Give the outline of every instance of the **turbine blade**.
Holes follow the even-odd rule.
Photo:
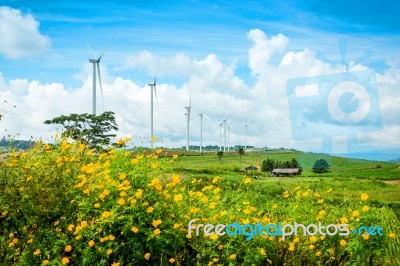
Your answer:
[[[102,104],[103,108],[103,112],[105,111],[104,104],[103,94],[102,87],[101,77],[100,72],[99,61],[95,64],[97,64],[97,68],[98,72],[99,82],[101,93]]]
[[[97,59],[100,60],[101,59],[109,45],[114,38],[116,34],[116,31],[105,47],[102,52],[99,58]]]
[[[85,42],[85,43],[87,47],[93,56],[95,60],[96,58],[97,60],[97,57],[87,42]]]

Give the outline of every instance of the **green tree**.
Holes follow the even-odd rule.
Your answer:
[[[270,172],[271,171],[275,168],[276,168],[276,162],[272,159],[268,158],[265,160],[263,160],[262,165],[262,171],[266,172]]]
[[[110,133],[110,131],[119,129],[116,123],[114,113],[110,111],[101,114],[97,116],[96,115],[84,113],[85,114],[72,114],[65,116],[64,115],[52,119],[44,121],[45,124],[58,124],[64,126],[64,130],[61,136],[70,138],[76,141],[79,141],[97,150],[101,150],[103,146],[107,146],[111,144],[111,139],[117,135]]]
[[[222,151],[218,151],[217,154],[218,158],[220,162],[221,165],[222,162],[222,158],[224,154],[224,152]]]
[[[316,160],[313,166],[312,171],[316,173],[324,173],[328,172],[330,166],[329,166],[328,162],[324,159],[318,159],[320,160]]]
[[[290,162],[290,168],[298,168],[300,173],[302,172],[302,168],[300,164],[297,160],[296,158],[292,158],[292,160]]]
[[[241,147],[237,149],[238,154],[239,153],[240,159],[240,163],[241,165],[241,160],[242,154],[243,156],[245,152],[243,147]]]

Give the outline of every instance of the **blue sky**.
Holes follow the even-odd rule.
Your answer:
[[[167,99],[173,95],[182,101],[182,110],[190,91],[195,98],[197,94],[202,103],[194,101],[194,110],[199,111],[201,105],[216,122],[225,116],[240,103],[250,107],[241,112],[232,112],[230,121],[234,124],[232,134],[232,144],[240,144],[243,135],[239,126],[242,121],[253,120],[254,124],[278,124],[284,117],[289,122],[285,83],[289,78],[335,73],[340,70],[371,70],[388,85],[377,84],[382,98],[380,103],[385,127],[381,133],[367,139],[369,144],[374,145],[373,139],[390,134],[383,148],[400,146],[394,139],[400,124],[392,112],[399,106],[389,100],[398,97],[397,82],[400,53],[400,20],[399,15],[400,3],[393,1],[323,1],[309,0],[287,1],[74,1],[14,1],[6,0],[1,3],[3,10],[2,26],[11,29],[1,35],[10,40],[8,45],[0,45],[0,69],[4,85],[1,89],[3,98],[10,97],[18,103],[27,106],[24,101],[35,95],[35,88],[39,87],[51,96],[43,101],[52,101],[58,91],[73,103],[78,101],[72,97],[82,97],[90,92],[90,66],[87,60],[91,55],[85,44],[86,41],[98,55],[115,31],[116,35],[101,61],[104,90],[111,92],[118,82],[122,81],[130,93],[121,91],[121,97],[125,99],[136,92],[139,96],[131,98],[133,102],[119,102],[111,96],[105,95],[106,109],[118,109],[125,105],[141,111],[136,113],[136,117],[128,121],[136,112],[120,115],[122,133],[144,136],[149,124],[145,86],[157,71],[160,86],[159,91],[161,112],[165,117],[159,116],[158,134],[172,147],[184,144],[184,124],[169,122],[185,120],[178,115],[184,111],[175,112],[168,107]],[[291,135],[284,139],[263,134],[271,125],[253,126],[253,137],[248,138],[257,146],[269,146],[296,145]],[[15,122],[16,116],[13,125],[6,125],[24,136],[47,132],[44,126],[21,127],[23,120]],[[48,107],[38,112],[37,119],[43,119],[39,113],[57,115],[70,109]],[[206,144],[217,144],[214,137],[218,129],[210,125],[206,130]],[[212,73],[220,73],[229,84],[225,85]],[[280,105],[274,106],[267,97],[278,97]],[[77,112],[91,109],[89,97],[86,108],[77,108],[71,111]],[[198,126],[198,117],[192,119],[194,132]],[[14,92],[15,86],[23,86],[21,95]],[[198,141],[198,137],[193,132],[193,142]],[[268,122],[263,123],[263,111]],[[18,13],[4,12],[7,8]],[[271,143],[264,143],[267,136]]]

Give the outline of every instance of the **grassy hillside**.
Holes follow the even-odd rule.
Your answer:
[[[299,161],[304,170],[301,176],[291,177],[270,177],[268,172],[254,172],[249,174],[256,175],[261,179],[253,181],[252,185],[253,189],[264,193],[266,197],[273,197],[287,190],[292,190],[299,186],[319,191],[332,189],[329,195],[333,200],[350,196],[356,196],[364,192],[368,193],[375,201],[376,205],[387,204],[394,209],[400,218],[400,164],[392,163],[335,157],[324,154],[307,153],[288,151],[279,151],[275,151],[252,153],[247,153],[242,156],[242,163],[237,152],[225,153],[221,162],[219,160],[215,152],[201,155],[197,153],[182,154],[175,163],[173,171],[188,177],[198,177],[209,178],[216,175],[220,176],[222,180],[228,183],[234,183],[241,182],[244,177],[244,173],[240,170],[249,165],[256,165],[257,157],[260,165],[264,159],[269,158],[281,161],[286,161],[295,158]],[[324,174],[319,174],[313,173],[311,169],[315,161],[322,158],[326,159],[331,166],[330,171]]]

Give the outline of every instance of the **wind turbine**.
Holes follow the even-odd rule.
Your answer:
[[[151,131],[150,140],[151,144],[151,148],[153,148],[154,139],[153,130],[153,89],[156,98],[157,106],[158,109],[158,102],[156,88],[156,78],[157,74],[156,73],[153,83],[149,83],[148,86],[150,86],[151,90],[150,89],[151,97]],[[158,111],[159,113],[159,108]]]
[[[227,126],[227,118],[225,117],[223,121],[224,125],[224,153],[226,150],[226,140],[227,134],[226,136]]]
[[[221,146],[222,136],[222,128],[223,122],[221,122],[223,121],[219,122],[220,130],[220,135],[219,148],[220,152],[222,149],[222,144]]]
[[[228,131],[228,153],[230,150],[230,129],[232,126],[233,125],[228,123],[227,127]]]
[[[247,137],[247,131],[248,121],[245,123],[241,123],[244,125],[245,129],[245,149],[248,147],[246,146],[247,144],[246,145]]]
[[[203,109],[202,108],[200,115],[199,113],[200,119],[200,153],[202,153],[202,126],[203,116],[210,119],[210,118],[203,113]]]
[[[189,151],[189,129],[190,119],[191,103],[191,95],[190,97],[189,106],[183,108],[187,109],[186,110],[185,116],[186,115],[187,117],[187,132],[186,141],[187,139],[186,147],[186,151]]]
[[[95,116],[96,114],[96,67],[97,69],[98,76],[99,80],[99,83],[101,92],[103,107],[104,110],[104,103],[103,96],[101,79],[100,72],[100,68],[99,64],[101,60],[101,59],[109,45],[114,38],[116,34],[115,32],[114,34],[105,47],[99,57],[97,57],[93,51],[87,43],[86,44],[88,48],[92,54],[94,58],[93,59],[89,59],[89,62],[93,64],[93,76],[92,95],[92,106],[93,104],[92,111]]]

